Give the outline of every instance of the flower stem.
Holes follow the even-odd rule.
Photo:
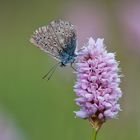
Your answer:
[[[97,136],[97,132],[99,132],[95,129],[93,129],[93,140],[96,140]]]

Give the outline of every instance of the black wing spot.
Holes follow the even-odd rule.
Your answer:
[[[57,43],[56,42],[53,43],[56,47]]]

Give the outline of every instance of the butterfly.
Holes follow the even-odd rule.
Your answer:
[[[68,64],[73,64],[75,60],[76,54],[75,52],[77,44],[77,36],[76,31],[73,24],[72,24],[68,21],[63,21],[65,20],[57,19],[59,20],[52,21],[49,25],[41,27],[35,31],[30,40],[30,42],[34,44],[35,46],[39,48],[59,61],[59,63],[58,63],[52,67],[48,73],[43,77],[43,79],[46,78],[50,73],[52,74],[48,77],[48,81],[56,69],[59,64],[62,68],[62,66],[66,66]]]

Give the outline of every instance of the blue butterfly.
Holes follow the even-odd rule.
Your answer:
[[[58,65],[63,66],[65,66],[70,63],[72,65],[74,63],[76,55],[75,52],[77,44],[77,38],[76,31],[74,27],[70,22],[59,19],[59,20],[52,21],[49,25],[41,27],[37,30],[35,32],[29,41],[39,48],[45,52],[49,54],[59,61],[59,63],[58,63],[52,67],[48,73],[43,77],[43,79],[49,75],[50,73],[52,74],[48,77],[48,81],[56,69]]]

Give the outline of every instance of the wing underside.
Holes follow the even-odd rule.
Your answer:
[[[70,43],[70,42],[72,38],[76,39],[76,31],[74,27],[70,22],[61,20],[59,19],[60,20],[52,21],[49,25],[41,27],[37,30],[35,31],[30,40],[31,44],[32,43],[39,48],[45,52],[46,52],[60,61],[60,52],[65,51],[66,48],[68,43]]]

